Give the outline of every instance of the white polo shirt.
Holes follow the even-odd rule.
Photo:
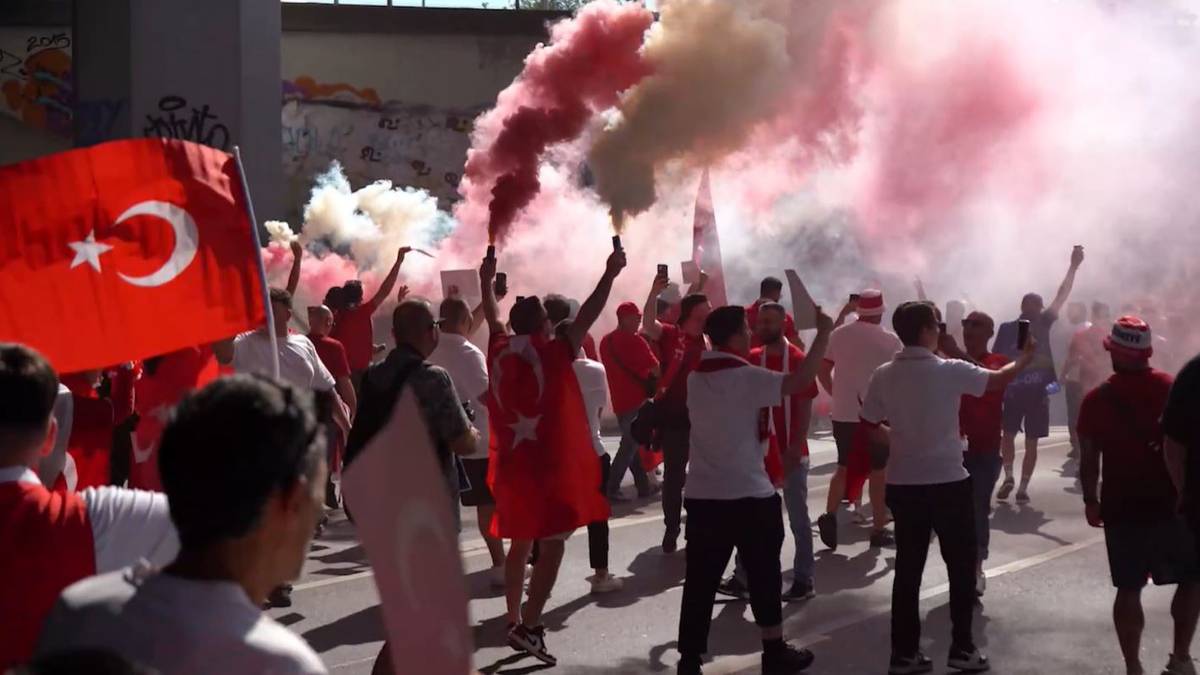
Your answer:
[[[760,412],[765,408],[782,405],[782,383],[786,375],[749,364],[729,353],[706,351],[701,355],[701,364],[712,359],[735,359],[745,365],[708,372],[692,371],[687,380],[687,401],[690,423],[690,452],[684,496],[694,499],[732,500],[746,498],[765,498],[775,494],[775,488],[766,472],[764,460],[768,443],[759,438]]]
[[[879,367],[869,381],[861,412],[862,420],[875,424],[886,420],[890,428],[890,451],[887,470],[887,483],[898,485],[922,485],[954,482],[966,479],[969,475],[963,466],[964,442],[960,435],[959,408],[962,395],[981,396],[986,391],[990,372],[966,361],[942,359],[923,347],[905,347],[892,361]]]
[[[868,381],[875,369],[891,360],[896,353],[903,349],[903,345],[897,336],[885,330],[881,325],[858,320],[833,330],[824,359],[834,364],[833,383],[832,420],[840,422],[858,422],[861,404],[865,396]]]
[[[606,371],[603,365],[599,362],[584,358],[579,358],[572,364],[581,390],[581,394],[586,410],[593,447],[598,456],[606,453],[601,437],[600,415],[608,400],[608,391]]]
[[[335,381],[320,359],[313,344],[305,335],[291,334],[277,340],[281,380],[301,389],[320,391],[329,391],[335,388]],[[272,374],[273,366],[269,336],[262,329],[237,336],[234,342],[234,356],[232,364],[238,373],[256,373],[268,376]]]
[[[427,360],[430,364],[442,367],[449,374],[461,401],[470,403],[472,411],[475,417],[473,425],[480,434],[474,453],[462,457],[466,459],[487,460],[489,444],[489,423],[488,410],[484,397],[488,390],[489,380],[486,360],[482,351],[462,335],[442,332],[437,346]]]

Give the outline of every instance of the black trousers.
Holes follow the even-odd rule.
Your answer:
[[[664,463],[664,475],[662,487],[662,505],[667,535],[678,535],[681,527],[681,515],[683,504],[683,493],[686,477],[686,471],[689,455],[689,445],[690,425],[685,421],[664,426],[660,432]]]
[[[608,569],[609,553],[609,526],[607,520],[592,522],[587,526],[588,536],[590,566],[594,569]],[[611,459],[607,453],[598,457],[600,464],[600,475],[599,492],[607,497],[607,487],[611,470]]]
[[[949,577],[950,607],[953,646],[969,650],[974,648],[972,625],[975,596],[975,569],[977,554],[972,486],[970,478],[958,482],[927,485],[887,485],[886,501],[894,517],[897,554],[892,599],[891,641],[893,655],[910,656],[918,652],[920,635],[919,593],[932,533],[936,532]]]
[[[731,555],[736,548],[746,569],[752,608],[756,624],[768,628],[782,623],[781,595],[782,581],[780,554],[784,538],[782,502],[778,495],[760,499],[718,500],[687,499],[685,503],[688,513],[686,533],[686,571],[681,610],[678,648],[681,654],[698,656],[707,652],[707,643],[716,591]]]

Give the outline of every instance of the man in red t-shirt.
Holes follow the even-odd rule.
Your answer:
[[[773,407],[769,421],[771,436],[765,460],[768,475],[777,486],[782,485],[791,530],[795,540],[792,587],[783,597],[788,600],[806,600],[815,596],[813,581],[814,565],[811,518],[807,507],[809,460],[807,436],[812,414],[812,402],[819,393],[815,381],[811,386],[786,398],[783,405]],[[795,373],[800,369],[806,358],[805,352],[786,339],[786,309],[773,301],[759,304],[753,338],[761,345],[752,349],[747,360],[752,365],[763,367],[771,371]],[[718,590],[721,594],[749,599],[749,590],[740,557],[737,557],[734,576],[723,581]]]
[[[1150,327],[1135,315],[1118,318],[1105,342],[1115,374],[1083,398],[1078,426],[1082,454],[1080,476],[1088,524],[1104,528],[1111,576],[1117,591],[1112,615],[1128,673],[1144,673],[1140,660],[1140,641],[1144,622],[1140,591],[1151,577],[1156,585],[1178,584],[1171,610],[1175,621],[1174,648],[1165,672],[1173,673],[1192,672],[1190,648],[1200,610],[1200,576],[1191,532],[1178,512],[1178,495],[1183,489],[1168,469],[1163,453],[1164,432],[1160,422],[1173,381],[1170,375],[1150,368],[1149,361],[1153,351]],[[1102,474],[1099,496],[1096,485]]]
[[[1077,433],[1078,414],[1084,395],[1096,387],[1113,374],[1109,358],[1104,348],[1104,340],[1113,321],[1107,304],[1097,302],[1092,305],[1092,321],[1076,321],[1077,316],[1071,316],[1072,324],[1079,326],[1069,342],[1067,356],[1062,366],[1061,378],[1064,382],[1072,455],[1077,457],[1079,448]],[[1077,303],[1072,303],[1072,310]]]
[[[960,405],[960,432],[968,440],[963,462],[972,482],[975,505],[976,540],[978,549],[976,579],[976,593],[982,597],[986,586],[986,578],[983,573],[983,561],[988,558],[990,537],[989,524],[991,497],[1002,468],[1001,448],[1004,390],[998,388],[979,397],[963,395]],[[990,352],[988,348],[995,329],[994,320],[987,314],[976,311],[968,315],[961,323],[966,354],[971,361],[988,370],[999,370],[1012,361],[1006,356]]]
[[[335,380],[335,387],[347,409],[345,418],[352,422],[357,408],[357,395],[350,376],[351,372],[345,349],[341,342],[329,336],[333,323],[333,314],[331,309],[323,305],[308,307],[308,318],[310,329],[309,338],[312,342],[320,359]],[[333,478],[340,477],[342,462],[349,429],[340,429],[340,433],[335,433],[335,425],[327,425],[328,433],[328,461],[330,481],[326,487],[327,493],[327,505],[337,508],[339,501]]]
[[[777,278],[768,276],[760,284],[760,298],[746,308],[746,318],[749,326],[757,328],[758,314],[762,305],[769,303],[782,303],[782,296],[783,282]],[[784,339],[803,350],[804,346],[796,329],[793,317],[785,309],[783,331]],[[753,349],[762,345],[761,339],[756,330],[752,337],[751,345]]]
[[[664,553],[675,553],[680,532],[683,491],[688,460],[690,427],[687,404],[687,378],[699,362],[701,355],[708,347],[702,329],[712,307],[706,296],[697,292],[681,299],[678,324],[662,323],[657,318],[658,296],[669,284],[667,277],[656,276],[644,309],[642,332],[657,345],[663,376],[659,384],[657,397],[660,422],[659,434],[664,456],[663,503],[665,530],[662,546]]]
[[[336,311],[335,322],[330,335],[344,346],[353,381],[356,385],[360,384],[362,375],[370,365],[374,352],[372,317],[391,293],[397,281],[400,268],[407,254],[411,251],[411,247],[403,247],[399,250],[395,263],[379,288],[369,301],[363,303],[363,290],[361,281],[355,280],[348,281],[343,288],[343,296],[346,306]]]
[[[632,473],[639,498],[650,496],[653,488],[640,461],[633,461],[637,454],[638,445],[632,435],[633,422],[642,404],[654,394],[661,374],[658,361],[646,340],[637,332],[642,320],[642,313],[635,303],[625,302],[617,307],[617,328],[602,338],[599,348],[600,359],[605,368],[614,413],[617,418],[621,432],[621,442],[612,464],[606,492],[610,500],[620,499],[620,485],[627,471]]]

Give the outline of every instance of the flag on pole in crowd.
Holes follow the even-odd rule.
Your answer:
[[[262,284],[244,192],[233,157],[224,152],[186,141],[134,138],[61,153],[0,168],[0,308],[0,341],[24,342],[45,354],[60,373],[106,366],[222,339],[263,324],[265,311]]]
[[[573,369],[574,354],[565,340],[526,335],[510,336],[501,332],[492,335],[488,352],[489,374],[488,410],[492,448],[489,464],[488,484],[497,506],[490,528],[493,535],[505,538],[534,540],[566,533],[609,517],[609,504],[599,489],[600,469],[592,443],[580,388]]]
[[[430,675],[465,675],[471,671],[472,643],[457,532],[451,511],[457,507],[436,460],[437,454],[411,388],[405,388],[385,426],[378,431],[344,472],[343,487],[346,502],[354,516],[357,532],[371,563],[382,606],[392,664],[419,664],[419,672]]]
[[[797,273],[794,269],[786,269],[785,273],[793,303],[793,316],[797,330],[808,330],[816,328],[816,304]]]
[[[701,181],[695,206],[693,229],[693,261],[709,276],[704,291],[713,306],[718,307],[728,304],[718,232],[710,185],[709,171],[705,168]]]

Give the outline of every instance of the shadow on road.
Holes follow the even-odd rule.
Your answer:
[[[1053,521],[1045,516],[1044,512],[1028,506],[1022,505],[1013,506],[1007,502],[998,502],[993,510],[991,525],[993,530],[1015,535],[1030,534],[1038,536],[1062,546],[1066,546],[1073,543],[1041,531],[1041,528]]]
[[[357,645],[381,642],[386,638],[380,607],[376,604],[332,622],[307,631],[301,636],[319,653],[324,653],[337,647],[347,645]]]

